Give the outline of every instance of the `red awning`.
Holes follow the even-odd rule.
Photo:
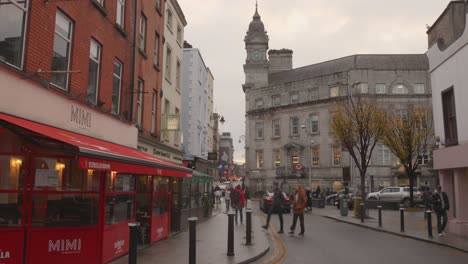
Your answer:
[[[165,176],[180,177],[192,177],[191,170],[175,163],[161,159],[136,149],[116,144],[53,127],[23,119],[0,113],[0,119],[15,125],[32,131],[40,134],[77,147],[80,153],[79,163],[82,168],[87,169],[101,170]]]

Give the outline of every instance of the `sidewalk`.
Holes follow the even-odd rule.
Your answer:
[[[333,206],[326,206],[326,208],[313,208],[312,213],[318,215],[339,221],[360,226],[379,231],[390,233],[401,236],[446,246],[460,250],[468,253],[468,239],[449,234],[439,237],[437,231],[437,225],[435,213],[432,214],[432,238],[428,237],[427,224],[427,220],[424,219],[423,211],[405,211],[404,214],[405,232],[400,232],[400,212],[395,210],[382,210],[382,227],[378,226],[378,209],[369,209],[369,215],[372,219],[365,219],[364,223],[361,223],[360,219],[354,217],[354,213],[351,209],[347,216],[340,216],[340,210]]]
[[[249,263],[256,260],[265,254],[269,249],[269,241],[262,229],[260,219],[252,212],[252,245],[249,246],[245,245],[246,227],[245,211],[244,214],[244,222],[234,226],[234,248],[235,256],[227,256],[227,237],[228,215],[218,210],[214,210],[211,218],[203,222],[197,224],[196,234],[197,244],[196,253],[197,263],[207,264],[232,263]],[[137,264],[162,263],[188,263],[189,249],[189,233],[187,229],[168,239],[160,241],[149,247],[140,250],[137,255]],[[128,263],[128,255],[111,262],[113,264],[124,264]]]

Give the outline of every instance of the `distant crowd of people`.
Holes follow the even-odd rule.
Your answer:
[[[213,206],[216,206],[218,209],[221,205],[221,198],[224,194],[225,199],[226,213],[232,208],[235,212],[235,223],[238,224],[238,218],[240,218],[240,222],[243,223],[243,208],[247,206],[247,202],[250,196],[248,189],[244,182],[241,183],[234,188],[232,184],[233,183],[229,183],[223,191],[217,184],[213,189],[213,196],[215,197]]]

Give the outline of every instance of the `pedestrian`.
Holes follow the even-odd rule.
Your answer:
[[[231,184],[229,184],[225,189],[225,197],[226,209],[226,213],[228,213],[230,209],[231,197],[230,199],[231,188]]]
[[[298,217],[299,218],[301,231],[298,236],[303,236],[305,231],[304,224],[304,210],[306,206],[307,202],[307,197],[305,192],[302,186],[298,184],[296,188],[294,196],[293,211],[294,215],[293,216],[293,221],[289,234],[294,234],[297,221]]]
[[[319,185],[318,184],[315,192],[315,198],[319,198],[319,197],[321,193],[321,189]]]
[[[433,207],[435,211],[437,219],[437,223],[438,233],[439,236],[442,236],[446,234],[444,230],[447,224],[447,211],[450,209],[448,197],[446,193],[442,191],[442,187],[439,185],[437,185],[433,195],[432,197],[433,201]]]
[[[262,228],[267,229],[269,225],[271,215],[275,210],[278,214],[278,215],[280,223],[280,229],[277,233],[284,233],[283,228],[283,217],[282,212],[283,208],[284,198],[282,191],[279,189],[277,181],[272,184],[274,185],[273,198],[272,204],[269,209],[267,218],[266,225],[262,226]]]
[[[428,186],[427,186],[423,188],[423,192],[422,197],[423,203],[425,207],[424,214],[424,219],[428,218],[427,217],[427,213],[425,212],[432,210],[432,205],[433,203],[432,198],[432,194]]]
[[[312,211],[312,193],[310,187],[307,187],[306,193],[307,201],[307,206],[306,211]]]
[[[238,214],[240,214],[240,219],[241,225],[243,222],[243,209],[245,201],[245,197],[240,185],[237,185],[235,189],[235,190],[232,191],[231,196],[231,202],[233,207],[235,211],[235,223],[238,224]]]
[[[221,203],[222,190],[221,189],[217,184],[216,187],[214,189],[215,198],[216,202],[215,201],[216,207],[217,209]]]

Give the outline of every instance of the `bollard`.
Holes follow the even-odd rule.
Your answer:
[[[231,211],[228,214],[228,243],[227,256],[234,256],[234,219],[235,213]]]
[[[431,239],[433,237],[432,232],[432,218],[431,214],[432,212],[431,210],[427,210],[426,213],[427,221],[428,231],[428,235]]]
[[[364,217],[365,213],[364,209],[365,211],[364,207],[364,203],[360,203],[360,213],[361,223],[364,223]]]
[[[405,210],[404,208],[400,208],[400,224],[401,222],[400,228],[400,232],[405,232],[404,223],[404,210]]]
[[[128,258],[128,263],[131,264],[136,264],[137,262],[137,254],[138,234],[138,226],[141,224],[138,222],[134,222],[132,223],[128,223],[130,234],[130,240]]]
[[[378,217],[379,227],[382,227],[382,206],[377,206],[378,210]]]
[[[197,217],[190,217],[189,219],[188,217],[189,225],[189,264],[195,264],[196,262],[196,223],[198,219]]]
[[[246,245],[250,245],[252,244],[251,240],[252,224],[252,218],[251,220],[252,213],[252,209],[250,208],[248,208],[245,210],[246,214]]]

